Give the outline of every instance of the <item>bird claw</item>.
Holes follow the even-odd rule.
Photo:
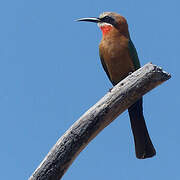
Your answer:
[[[110,93],[113,88],[110,88],[109,91]]]

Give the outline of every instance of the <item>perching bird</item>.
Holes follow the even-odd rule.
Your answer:
[[[101,62],[104,69],[109,79],[113,85],[115,85],[127,76],[132,72],[140,68],[140,64],[138,56],[135,48],[129,34],[127,21],[124,17],[116,13],[110,12],[105,12],[100,14],[99,18],[81,18],[76,21],[85,21],[97,23],[99,27],[102,31],[103,36],[99,46],[99,50]],[[154,156],[156,153],[155,149],[150,139],[143,115],[142,98],[141,98],[130,107],[128,109],[129,114],[130,118],[131,126],[134,137],[136,156],[137,158],[142,159],[148,158]]]

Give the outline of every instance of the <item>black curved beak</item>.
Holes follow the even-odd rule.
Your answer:
[[[101,19],[99,18],[92,17],[88,18],[82,18],[75,20],[77,21],[81,21],[92,22],[97,23],[101,22]]]

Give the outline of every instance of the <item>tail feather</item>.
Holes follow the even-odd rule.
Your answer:
[[[141,97],[141,99],[134,103],[128,110],[130,118],[131,126],[134,137],[135,146],[136,156],[137,158],[142,159],[149,158],[155,155],[156,153],[155,149],[151,141],[146,125],[143,114],[142,99]]]

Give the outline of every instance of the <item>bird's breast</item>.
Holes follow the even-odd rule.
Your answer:
[[[130,59],[128,45],[128,39],[124,37],[120,37],[122,38],[116,39],[111,38],[104,40],[102,40],[99,47],[100,48],[100,52],[106,66],[112,82],[115,84],[116,84],[127,76],[128,76],[129,72],[135,71],[134,70],[134,68],[132,60]]]

